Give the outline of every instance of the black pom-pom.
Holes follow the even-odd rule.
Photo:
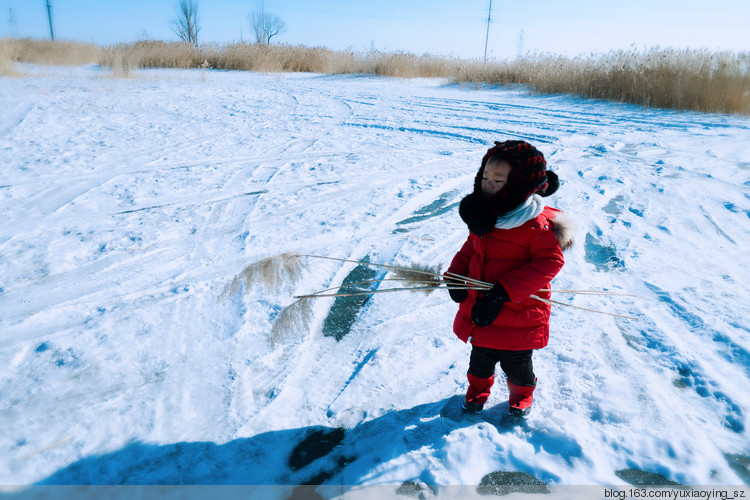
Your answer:
[[[481,236],[489,233],[494,229],[497,217],[493,215],[492,204],[492,200],[483,196],[478,193],[472,193],[465,197],[461,202],[459,206],[459,214],[468,227],[471,232]]]
[[[547,188],[543,191],[539,191],[538,195],[539,194],[544,197],[549,196],[553,194],[558,190],[559,186],[559,179],[556,173],[550,170],[546,170],[547,182]]]

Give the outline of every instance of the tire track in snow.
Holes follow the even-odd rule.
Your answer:
[[[3,291],[1,305],[6,311],[1,315],[8,331],[13,324],[21,325],[24,320],[58,307],[70,308],[79,304],[87,304],[81,314],[87,315],[97,308],[112,305],[124,290],[129,290],[125,295],[145,296],[152,290],[160,294],[162,289],[175,287],[168,279],[159,279],[156,286],[150,285],[149,277],[143,277],[139,271],[146,266],[155,266],[163,272],[176,276],[182,271],[178,264],[185,255],[185,249],[178,244],[148,251],[143,255],[133,255],[125,258],[119,253],[76,268],[72,271],[46,277],[23,286],[9,287]],[[111,283],[112,276],[116,276],[118,280],[116,284]]]
[[[107,251],[107,255],[87,264],[77,266],[74,270],[42,278],[25,285],[7,285],[0,299],[0,308],[9,307],[8,313],[0,315],[8,324],[1,343],[6,343],[14,337],[13,330],[24,331],[30,327],[22,323],[13,323],[26,318],[32,322],[48,310],[68,309],[67,323],[74,324],[78,321],[84,323],[97,316],[96,311],[107,310],[117,305],[117,297],[122,296],[125,304],[140,300],[149,296],[170,300],[175,294],[184,295],[180,290],[183,286],[215,277],[210,269],[198,269],[198,273],[188,270],[195,261],[194,256],[203,245],[202,241],[208,228],[222,228],[224,212],[220,210],[212,210],[205,221],[193,220],[192,224],[204,228],[200,234],[186,235],[168,240],[159,240],[145,248],[132,248],[116,251]],[[243,194],[202,202],[192,201],[185,206],[199,205],[221,207],[247,195]],[[163,277],[142,277],[138,270],[159,268]],[[47,335],[50,330],[42,328],[36,337]],[[117,283],[113,286],[108,283],[107,277],[116,279]],[[118,215],[138,215],[134,210]],[[39,296],[51,298],[46,302],[39,302]],[[201,248],[200,255],[206,255],[209,251]],[[127,294],[123,294],[122,290],[129,290]],[[40,288],[46,292],[40,294]],[[19,340],[29,340],[25,337]]]
[[[97,214],[96,218],[100,220],[122,216],[127,216],[144,212],[167,209],[184,209],[192,207],[206,206],[223,203],[237,199],[257,197],[263,195],[268,190],[263,189],[255,191],[248,191],[236,193],[227,193],[222,196],[217,196],[213,193],[206,193],[185,195],[173,201],[167,201],[157,205],[146,204],[123,210],[113,211]],[[13,221],[15,226],[24,226],[33,228],[42,221],[46,224],[62,226],[75,225],[83,218],[90,217],[90,213],[86,210],[73,210],[63,214],[55,214],[73,201],[67,201],[58,206],[60,198],[65,199],[70,197],[71,193],[89,192],[90,188],[77,186],[78,189],[63,190],[62,193],[53,189],[48,190],[61,195],[52,198],[59,198],[53,204],[54,208],[51,214],[35,217],[29,217],[28,214],[23,214],[23,219]],[[28,232],[16,232],[0,244],[0,251],[5,250],[8,245],[27,236]],[[29,219],[35,222],[22,222]],[[29,233],[35,234],[33,229]],[[44,198],[40,193],[39,197]]]
[[[226,158],[213,159],[207,161],[168,163],[156,163],[160,160],[149,161],[145,166],[142,162],[133,167],[109,170],[105,172],[95,172],[87,174],[66,176],[62,178],[58,175],[37,177],[32,180],[24,181],[0,186],[0,189],[22,186],[33,186],[41,184],[53,184],[68,183],[72,181],[91,181],[94,187],[111,181],[117,178],[130,175],[151,174],[179,170],[201,168],[211,169],[221,166],[243,166],[247,164],[259,163],[265,161],[280,161],[288,158],[303,159],[308,156],[297,153],[289,155],[290,144],[285,143],[267,150],[252,155]],[[227,137],[231,134],[218,134]],[[124,163],[136,163],[129,160]]]
[[[63,208],[77,199],[83,197],[119,177],[146,172],[152,173],[162,169],[185,169],[185,165],[161,167],[157,169],[145,169],[141,166],[135,169],[115,169],[106,173],[81,176],[77,179],[86,179],[89,183],[73,188],[68,188],[74,191],[70,195],[58,194],[58,205],[47,209],[47,212],[53,212]],[[305,158],[304,152],[312,146],[316,139],[310,142],[300,139],[289,143],[287,142],[251,158],[259,161],[267,161],[275,157],[279,158],[288,159],[291,153],[295,156]],[[189,139],[167,147],[144,152],[129,161],[135,161],[142,162],[138,158],[146,158],[156,156],[162,156],[169,153],[183,150],[188,146],[193,147],[219,137],[224,137],[230,134],[223,131],[223,133],[204,136],[199,140]],[[31,199],[15,213],[28,213],[28,208],[39,209],[39,199],[44,198],[45,193],[41,193]],[[118,212],[119,213],[127,213],[138,210],[149,209],[148,205]],[[47,189],[56,193],[60,192],[59,187],[53,186]],[[241,164],[236,160],[232,160],[228,166],[236,166]],[[152,205],[151,208],[174,205],[173,203],[158,205]],[[160,159],[153,159],[146,165],[154,165]],[[43,179],[35,179],[32,184],[46,181]],[[56,184],[61,181],[59,176],[55,178]],[[247,162],[250,158],[244,158],[241,162]],[[71,199],[66,202],[63,200],[66,196]],[[69,183],[70,178],[66,178],[63,182]],[[268,182],[271,178],[267,178],[264,182]],[[242,194],[229,196],[242,196]],[[295,109],[299,108],[298,103]]]
[[[137,151],[129,151],[123,156],[107,159],[107,164],[124,165],[124,167],[110,169],[106,172],[68,176],[62,181],[84,179],[105,183],[120,175],[125,175],[133,173],[152,172],[159,168],[181,168],[187,166],[183,163],[177,164],[171,163],[167,166],[159,165],[164,159],[178,153],[182,154],[189,150],[217,140],[244,133],[226,125],[221,125],[225,130],[209,134],[197,135],[191,132],[182,137],[177,141],[170,141],[165,145],[155,148]],[[283,154],[288,150],[288,146],[284,143],[279,146],[257,152],[251,159],[263,159],[274,155],[274,149],[278,149],[278,154]],[[35,178],[31,180],[13,184],[15,185],[61,182],[60,175]],[[274,130],[274,123],[281,124],[289,123],[283,116],[274,116],[274,121],[263,126]],[[186,118],[181,114],[176,114],[177,121],[182,122]],[[275,95],[284,96],[283,92],[275,92]],[[169,111],[161,110],[161,112],[168,115]]]
[[[32,103],[22,102],[15,106],[15,108],[11,110],[4,115],[4,118],[0,124],[0,140],[5,140],[7,135],[9,135],[16,127],[20,126],[28,115],[36,108],[36,104]]]
[[[484,140],[471,136],[464,135],[456,133],[402,126],[393,126],[377,124],[355,123],[347,123],[347,126],[365,128],[371,128],[389,131],[392,132],[406,132],[418,135],[428,135],[442,138],[455,139],[475,144],[486,144]]]

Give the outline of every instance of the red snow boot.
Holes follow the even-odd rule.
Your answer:
[[[525,417],[530,412],[533,399],[533,395],[536,385],[536,379],[534,386],[523,386],[517,385],[509,381],[507,383],[510,392],[509,399],[509,413],[514,416]]]
[[[465,397],[462,403],[462,409],[478,414],[482,412],[483,407],[489,396],[491,388],[494,383],[494,375],[488,378],[482,378],[469,374],[468,373],[469,386]]]

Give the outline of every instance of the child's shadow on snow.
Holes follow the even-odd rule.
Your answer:
[[[461,408],[462,396],[456,396],[448,399],[440,414],[445,418],[455,420],[459,423],[467,421],[471,424],[483,421],[494,426],[500,434],[520,432],[525,440],[532,445],[537,453],[543,450],[550,454],[560,455],[568,464],[572,465],[572,458],[583,458],[583,450],[579,443],[571,436],[545,427],[536,425],[533,419],[517,417],[509,414],[509,405],[508,401],[492,406],[486,407],[481,415],[475,415],[464,412]]]
[[[475,425],[483,420],[495,426],[500,433],[532,430],[533,424],[502,414],[502,404],[490,409],[483,418],[441,418],[441,411],[461,403],[456,397],[403,410],[395,410],[349,429],[314,426],[268,432],[220,444],[205,442],[183,442],[163,445],[135,442],[109,454],[85,457],[40,481],[37,485],[66,485],[77,484],[100,485],[230,484],[239,485],[269,485],[320,484],[357,485],[377,467],[404,454],[425,447],[438,450],[446,446],[446,437],[456,429]],[[544,429],[524,433],[537,449],[562,456],[567,460],[583,455],[580,445],[569,437],[556,435]]]

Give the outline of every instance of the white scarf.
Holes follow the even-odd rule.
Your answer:
[[[495,227],[501,229],[510,229],[521,226],[526,222],[537,217],[543,210],[545,206],[544,201],[541,196],[534,194],[527,199],[523,204],[509,212],[498,217]]]

